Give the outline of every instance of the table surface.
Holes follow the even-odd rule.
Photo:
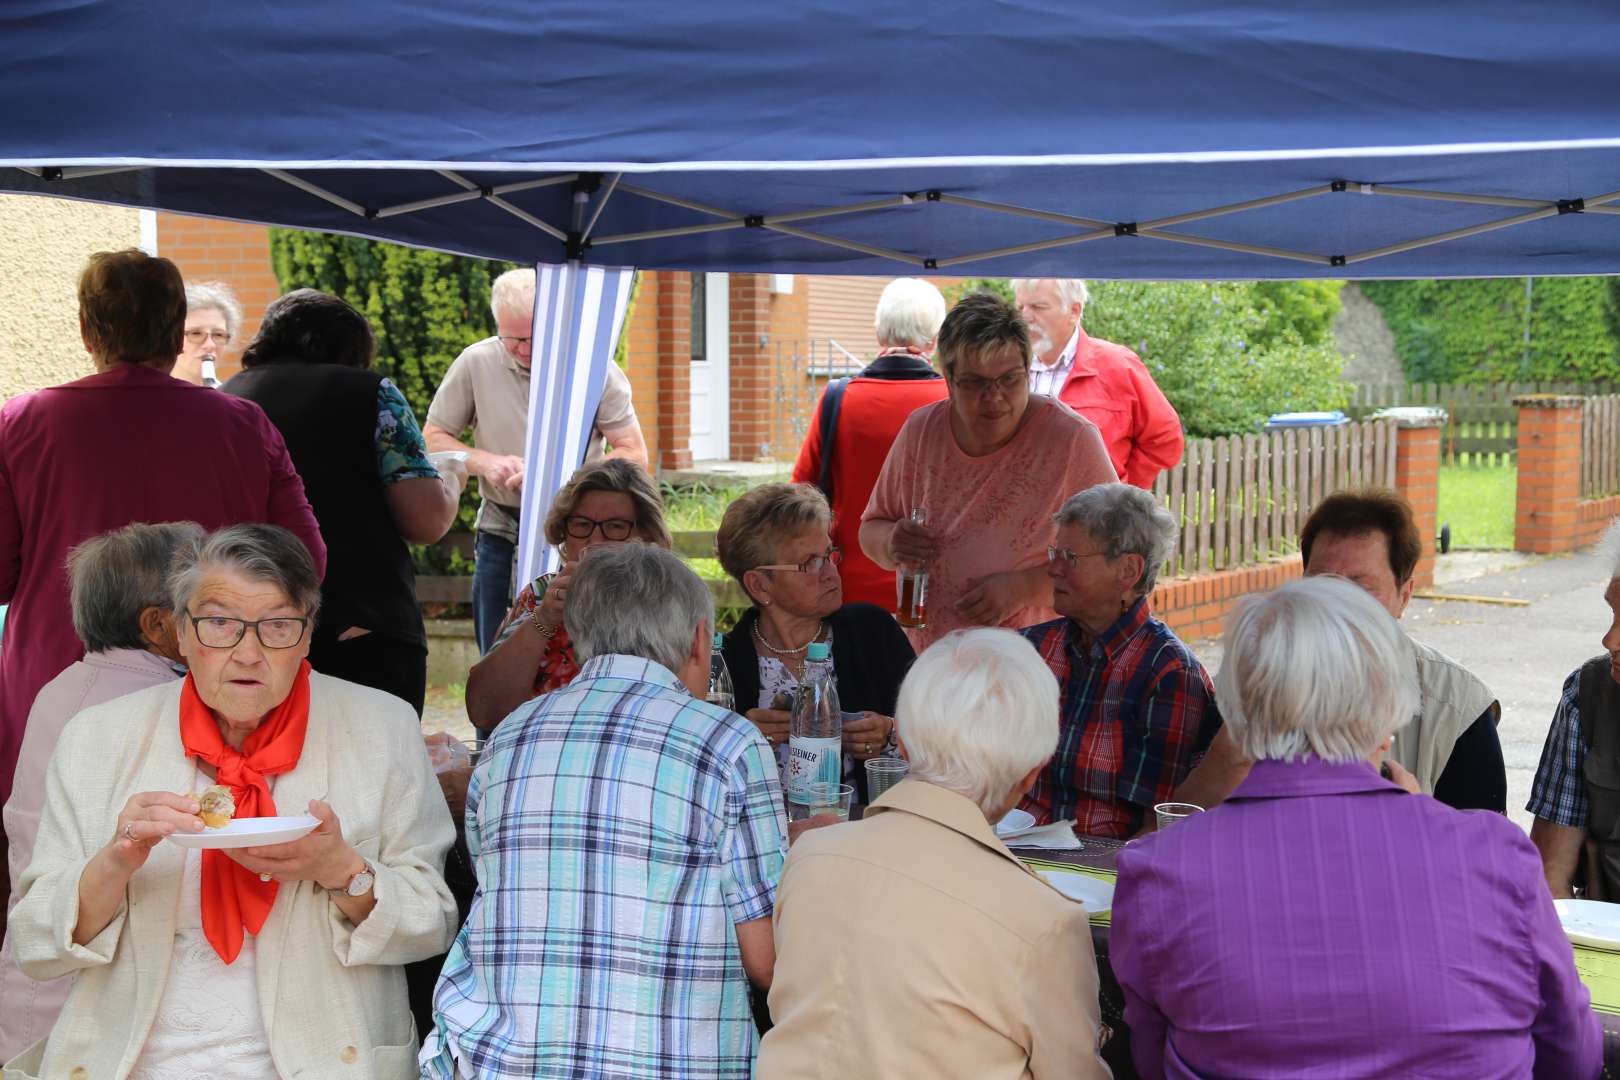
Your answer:
[[[1123,998],[1109,964],[1109,937],[1111,928],[1108,924],[1093,922],[1092,927],[1094,946],[1099,967],[1103,1020],[1115,1033],[1103,1054],[1113,1068],[1116,1080],[1133,1080],[1137,1074],[1129,1062],[1129,1033],[1123,1021]],[[1110,871],[1117,870],[1117,855],[1125,842],[1106,838],[1082,837],[1082,849],[1066,851],[1009,845],[1011,851],[1022,859]],[[1598,1013],[1604,1032],[1604,1078],[1620,1078],[1620,1016]]]

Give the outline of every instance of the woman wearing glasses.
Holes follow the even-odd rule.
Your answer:
[[[928,626],[907,631],[919,651],[951,630],[975,626],[1020,628],[1053,618],[1052,585],[1045,572],[1046,550],[1053,536],[1052,516],[1068,495],[1118,478],[1096,426],[1054,399],[1029,393],[1030,332],[1014,307],[994,295],[978,292],[960,300],[943,322],[937,343],[950,398],[914,411],[889,451],[858,533],[863,551],[881,567],[925,570],[929,573]],[[926,525],[909,520],[916,509],[927,510]]]
[[[544,538],[561,550],[563,569],[524,587],[497,632],[494,646],[469,672],[465,697],[470,720],[481,732],[489,733],[520,704],[569,683],[580,669],[561,616],[569,582],[583,553],[593,546],[637,540],[670,549],[674,541],[664,519],[661,497],[643,468],[625,458],[603,458],[580,468],[557,494],[544,523]]]
[[[242,323],[242,308],[231,287],[221,282],[202,282],[187,285],[185,289],[187,308],[183,346],[171,375],[197,385],[204,385],[204,359],[217,362],[220,355],[237,339]]]
[[[455,834],[408,707],[388,694],[311,672],[305,656],[321,596],[315,565],[297,537],[271,525],[237,525],[181,545],[168,580],[189,675],[84,711],[68,725],[50,765],[38,838],[10,923],[18,965],[33,978],[77,977],[52,1034],[7,1065],[7,1077],[206,1075],[221,1078],[280,1076],[416,1077],[416,1047],[402,966],[445,949],[454,933],[456,909],[439,869]],[[319,824],[300,839],[264,847],[196,851],[163,840],[204,831],[194,793],[216,784],[230,789],[238,818],[311,815]]]
[[[733,680],[737,708],[760,729],[782,760],[787,741],[792,704],[802,678],[809,646],[816,641],[829,642],[841,709],[862,717],[846,720],[842,731],[845,771],[864,792],[865,771],[859,763],[894,748],[894,710],[900,686],[915,656],[905,635],[888,611],[867,603],[844,603],[838,567],[841,552],[830,542],[831,512],[823,493],[810,484],[770,484],[753,489],[728,506],[716,538],[721,566],[737,580],[754,604],[725,638],[723,653]]]

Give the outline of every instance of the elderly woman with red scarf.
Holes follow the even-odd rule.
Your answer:
[[[305,659],[320,598],[311,555],[291,533],[273,526],[240,524],[181,548],[169,582],[188,676],[82,712],[68,724],[50,766],[38,840],[10,922],[19,968],[38,979],[78,973],[67,1003],[50,1037],[7,1064],[6,1077],[315,1076],[416,1077],[416,1043],[401,965],[444,951],[455,930],[456,909],[439,870],[455,833],[409,706],[388,694],[313,673]],[[230,847],[230,836],[205,827],[196,793],[215,785],[230,789],[237,819],[309,815],[314,828],[298,839],[263,847]],[[203,850],[167,841],[189,837],[212,845]]]

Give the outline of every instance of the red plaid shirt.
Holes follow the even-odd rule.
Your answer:
[[[1137,833],[1153,804],[1167,801],[1207,748],[1221,724],[1211,680],[1191,650],[1160,621],[1151,617],[1143,598],[1093,641],[1084,644],[1079,627],[1065,618],[1021,630],[1051,668],[1060,685],[1060,733],[1056,753],[1020,806],[1043,823],[1071,819],[1081,835],[1123,838]]]

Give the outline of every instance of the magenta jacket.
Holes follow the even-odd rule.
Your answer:
[[[82,540],[132,523],[192,520],[211,530],[235,523],[269,523],[289,528],[309,547],[323,575],[326,548],[281,436],[256,404],[184,382],[147,367],[127,365],[77,381],[13,398],[0,408],[0,603],[10,604],[0,645],[0,803],[9,796],[26,717],[39,688],[84,654],[72,627],[65,562],[68,551]]]
[[[1112,963],[1124,992],[1134,1060],[1145,1078],[1423,1077],[1427,1080],[1502,1080],[1530,1077],[1581,1080],[1599,1075],[1603,1035],[1559,924],[1536,851],[1520,827],[1491,811],[1456,811],[1426,796],[1406,794],[1364,763],[1332,764],[1309,758],[1296,763],[1260,762],[1224,805],[1130,845],[1119,857],[1111,941]]]

